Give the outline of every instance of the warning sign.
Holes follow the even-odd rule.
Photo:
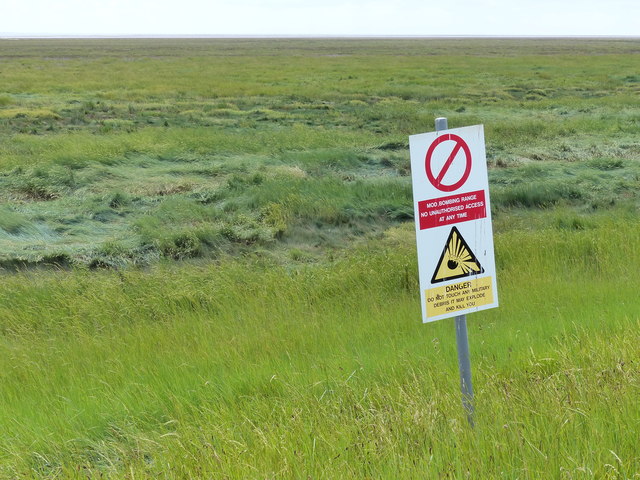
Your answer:
[[[445,315],[450,314],[459,315],[461,311],[465,311],[493,304],[494,301],[492,277],[483,277],[449,285],[429,289],[425,291],[427,313],[429,317]]]
[[[437,283],[449,280],[457,279],[462,277],[484,273],[484,270],[475,256],[456,227],[452,228],[431,280],[431,283]]]
[[[414,135],[409,136],[419,276],[423,322],[429,322],[491,308],[498,307],[498,300],[487,167],[483,125],[472,126]]]

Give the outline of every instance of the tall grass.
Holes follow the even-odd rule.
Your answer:
[[[329,264],[286,269],[260,257],[192,265],[161,264],[148,271],[63,272],[35,271],[4,277],[0,303],[2,310],[0,441],[0,471],[5,476],[65,477],[134,475],[138,477],[316,478],[515,477],[588,477],[633,478],[640,470],[636,445],[639,411],[637,396],[640,374],[637,366],[639,317],[635,307],[635,275],[640,259],[634,245],[640,237],[639,223],[595,220],[592,229],[566,229],[553,224],[539,232],[517,229],[496,236],[501,307],[469,317],[477,412],[476,430],[469,429],[459,400],[454,333],[451,320],[421,326],[411,228],[392,230],[386,237]]]

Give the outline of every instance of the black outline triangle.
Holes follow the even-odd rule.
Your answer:
[[[441,256],[437,263],[431,281],[432,285],[433,284],[464,277],[476,275],[484,273],[484,269],[475,255],[469,246],[466,242],[457,228],[453,226],[444,246]],[[448,246],[452,239],[455,230],[463,247],[467,249],[472,258],[470,260],[476,262],[481,271],[470,271],[470,272],[439,279],[435,279],[444,259]]]

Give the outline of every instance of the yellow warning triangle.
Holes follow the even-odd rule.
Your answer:
[[[455,226],[452,229],[446,242],[445,246],[430,283],[435,283],[483,273],[484,271],[479,262]]]

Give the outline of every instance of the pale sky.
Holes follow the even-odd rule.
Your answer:
[[[332,36],[355,35],[375,36],[398,35],[423,36],[449,35],[564,36],[640,36],[640,0],[339,0],[0,0],[0,36],[41,35],[269,35],[327,35]]]

